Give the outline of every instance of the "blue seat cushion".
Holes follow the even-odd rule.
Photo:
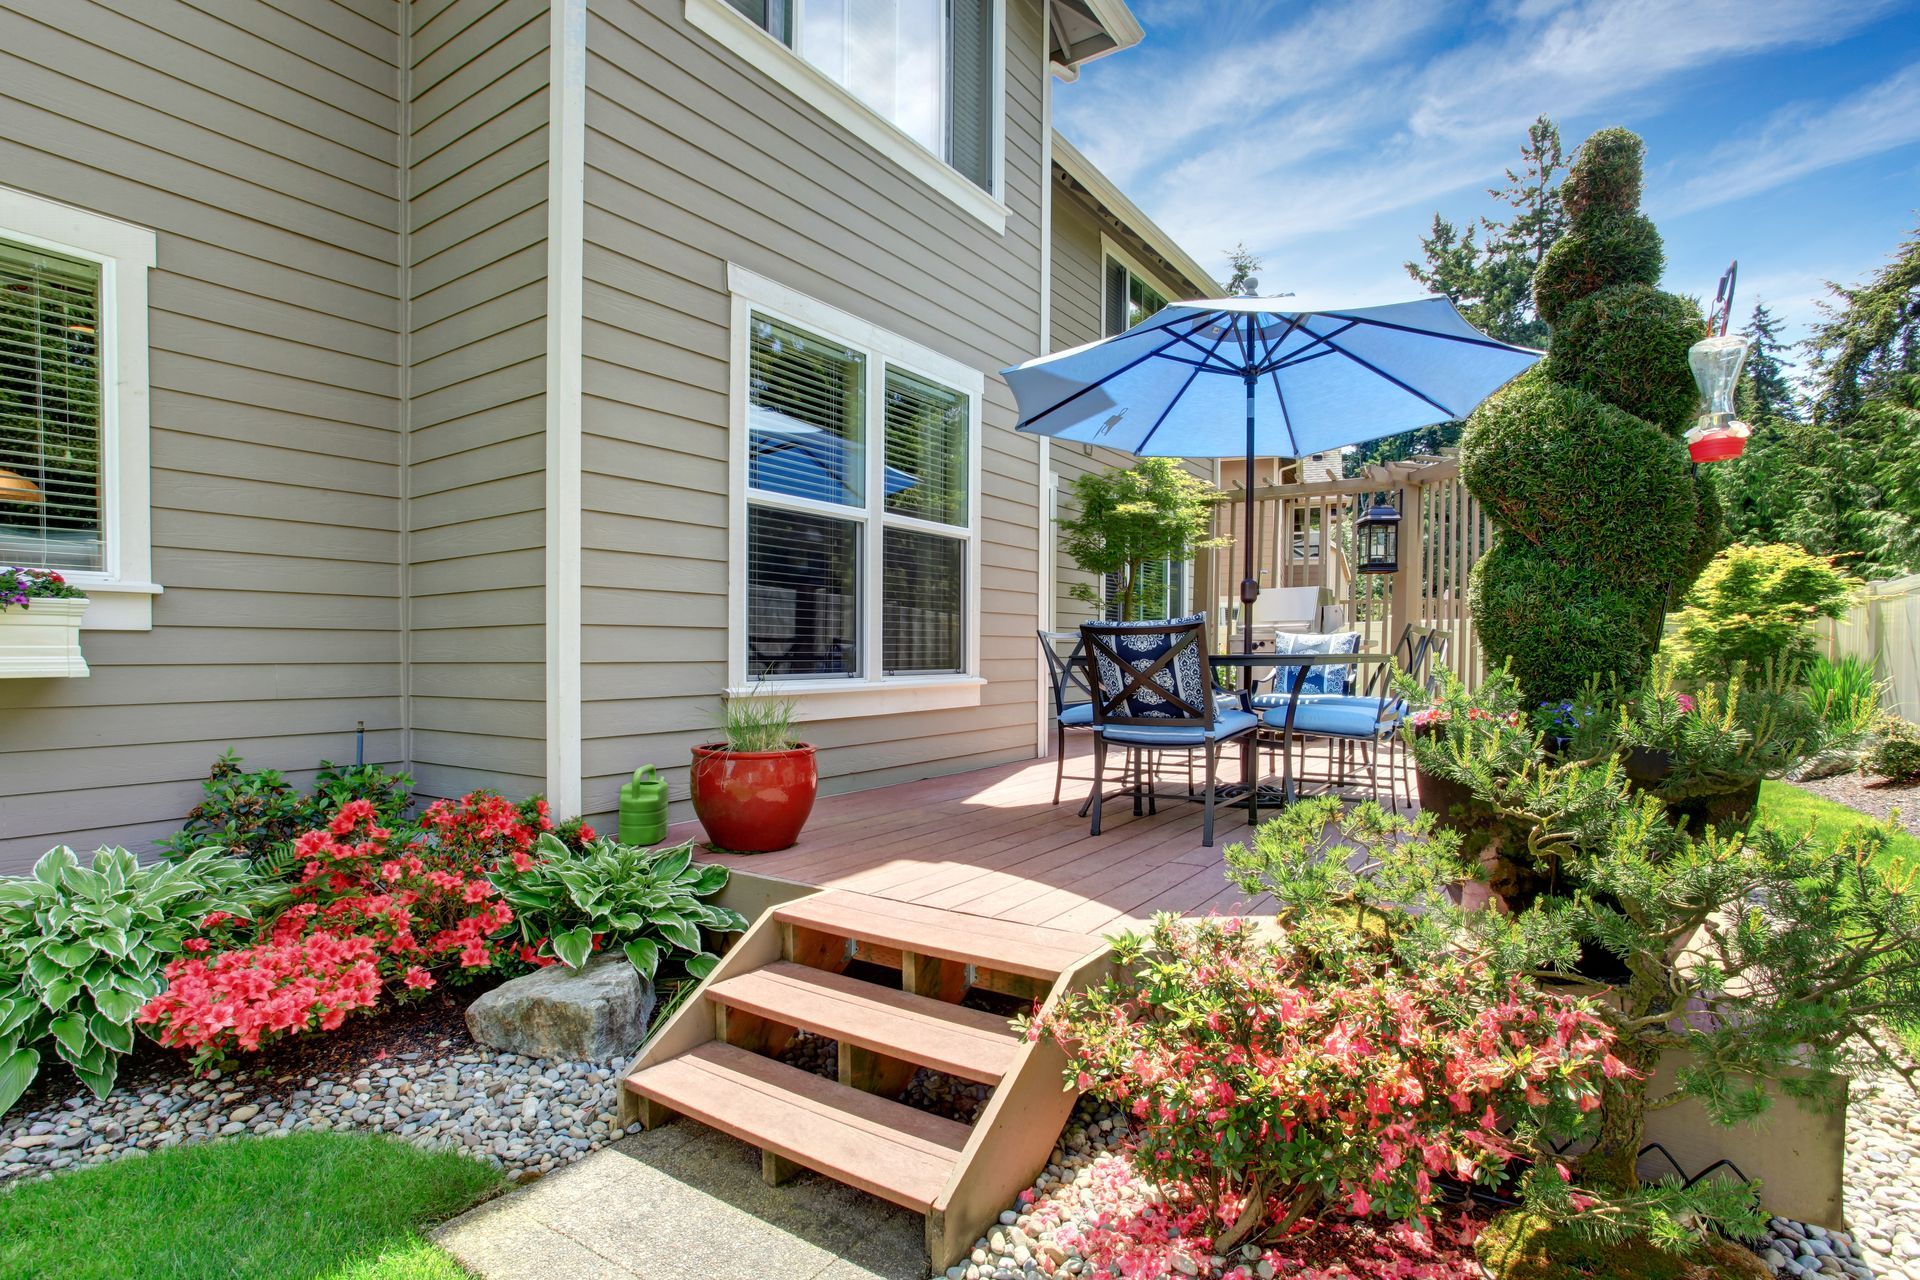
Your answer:
[[[1091,703],[1081,703],[1064,709],[1058,718],[1060,724],[1069,727],[1089,727],[1093,721],[1093,707]]]
[[[1303,691],[1300,696],[1300,705],[1304,706],[1316,702],[1335,702],[1345,700],[1377,706],[1378,699],[1361,695],[1323,694],[1308,693]],[[1257,693],[1252,696],[1252,704],[1258,710],[1283,709],[1288,705],[1289,695],[1285,693]]]
[[[1383,720],[1377,699],[1357,698],[1328,701],[1303,702],[1296,711],[1293,724],[1294,733],[1370,739],[1381,729],[1394,727],[1398,721],[1398,711],[1390,705]],[[1270,729],[1286,728],[1286,709],[1282,707],[1264,712],[1264,722]]]
[[[1260,722],[1254,714],[1237,710],[1216,712],[1216,721],[1210,729],[1193,722],[1163,727],[1150,725],[1105,725],[1099,731],[1108,742],[1127,745],[1158,747],[1198,747],[1210,740],[1217,741],[1242,734],[1256,727]]]
[[[1175,658],[1126,696],[1124,715],[1131,717],[1163,717],[1191,720],[1162,694],[1171,694],[1186,706],[1201,707],[1212,688],[1201,644],[1182,647]],[[1089,645],[1097,677],[1098,697],[1105,701],[1116,697],[1134,672],[1146,669],[1165,655],[1174,643],[1167,626],[1204,622],[1204,613],[1164,621],[1115,624],[1120,630],[1108,640],[1132,671],[1125,672],[1102,649]]]

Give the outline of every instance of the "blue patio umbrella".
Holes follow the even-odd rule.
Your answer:
[[[1306,456],[1465,417],[1487,396],[1539,359],[1542,353],[1489,338],[1467,322],[1444,296],[1368,307],[1318,307],[1291,297],[1223,299],[1172,304],[1121,334],[1003,370],[1019,404],[1019,430],[1150,456],[1245,459],[1249,488],[1256,456]],[[1243,633],[1250,649],[1252,604],[1260,592],[1255,574],[1253,502],[1247,502],[1244,544]]]

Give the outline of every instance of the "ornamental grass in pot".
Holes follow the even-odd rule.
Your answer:
[[[817,797],[818,769],[814,746],[794,741],[792,731],[796,708],[794,702],[753,695],[727,699],[724,724],[725,740],[693,747],[690,791],[695,811],[713,846],[721,851],[745,853],[775,852],[795,845]]]

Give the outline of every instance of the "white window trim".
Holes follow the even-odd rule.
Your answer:
[[[163,590],[151,580],[150,401],[147,273],[157,262],[157,238],[154,231],[20,191],[0,186],[0,237],[101,265],[100,334],[103,571],[62,571],[64,576],[89,596],[84,630],[151,630],[152,597]]]
[[[686,20],[730,51],[973,216],[997,234],[1005,234],[1010,210],[996,194],[1005,191],[1005,0],[995,3],[995,56],[992,83],[992,193],[982,189],[938,156],[834,81],[723,0],[686,0]]]
[[[981,675],[982,552],[981,463],[985,373],[729,262],[728,285],[731,295],[729,410],[729,561],[727,697],[767,694],[795,700],[802,720],[821,720],[979,705],[985,682]],[[749,475],[748,395],[750,317],[757,311],[866,352],[869,406],[880,403],[887,365],[918,374],[969,396],[968,516],[963,553],[964,584],[962,641],[964,670],[960,673],[832,680],[794,678],[754,681],[746,663]],[[863,539],[861,647],[871,670],[879,655],[884,577],[879,538]],[[957,537],[957,528],[896,516],[880,517],[865,509],[761,495],[766,505],[797,510],[817,510],[876,529],[888,525],[933,529]],[[885,449],[870,439],[867,450],[870,482],[877,480]]]
[[[1103,330],[1109,311],[1107,260],[1117,261],[1133,275],[1151,287],[1170,304],[1180,300],[1180,291],[1170,286],[1163,277],[1141,265],[1139,261],[1103,231],[1101,235],[1102,259],[1100,272],[1101,294],[1100,322]]]

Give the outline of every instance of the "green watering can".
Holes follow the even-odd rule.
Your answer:
[[[637,846],[650,846],[658,843],[664,838],[668,825],[667,782],[659,776],[654,766],[646,765],[636,770],[631,780],[621,786],[619,809],[619,839],[622,844]]]

